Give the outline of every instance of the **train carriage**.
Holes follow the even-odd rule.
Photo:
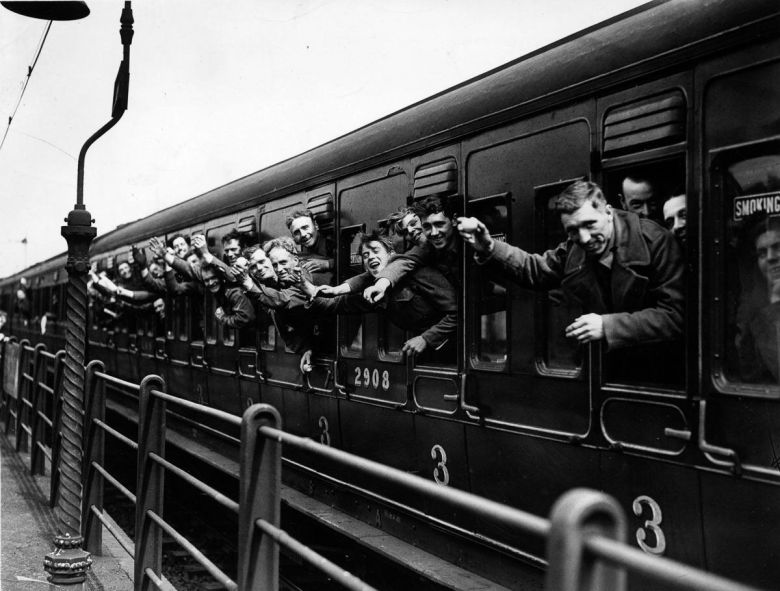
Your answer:
[[[168,297],[165,327],[143,318],[111,330],[92,320],[88,353],[128,380],[153,372],[165,376],[169,391],[239,414],[251,402],[265,401],[280,409],[286,430],[542,515],[562,492],[578,485],[601,489],[616,497],[631,517],[630,535],[644,552],[667,556],[751,584],[770,587],[780,580],[780,421],[776,331],[774,369],[758,377],[744,373],[740,328],[761,315],[768,303],[748,294],[762,282],[748,230],[756,216],[780,215],[780,7],[772,0],[655,1],[544,48],[312,150],[100,236],[92,243],[91,259],[106,269],[155,236],[204,233],[212,252],[219,257],[222,237],[233,229],[259,240],[289,234],[283,220],[295,209],[309,208],[335,243],[338,281],[356,272],[358,233],[383,229],[392,210],[432,195],[449,196],[462,214],[484,219],[494,237],[536,253],[566,238],[546,201],[576,179],[595,180],[615,206],[623,177],[636,171],[652,176],[667,195],[679,188],[687,198],[685,343],[673,362],[650,374],[610,363],[599,345],[577,346],[563,338],[563,329],[577,313],[554,292],[533,292],[488,275],[463,247],[461,255],[457,357],[450,363],[421,363],[401,353],[404,334],[379,313],[340,317],[324,330],[311,374],[300,375],[299,359],[272,325],[256,333],[226,329],[213,320],[212,298]],[[411,526],[425,519],[375,498],[356,504],[348,475],[321,479],[301,465],[289,471],[288,482],[311,494],[344,501],[341,509],[500,583],[513,585],[513,569],[462,552],[461,539],[477,545],[476,526],[429,506],[431,530],[424,534]],[[0,281],[0,305],[9,313],[5,332],[60,347],[64,332],[64,254]],[[486,539],[518,549],[505,555],[539,565],[541,549],[532,542],[502,539],[502,532],[487,532]],[[32,308],[23,314],[15,310],[15,292],[21,277],[27,277]]]

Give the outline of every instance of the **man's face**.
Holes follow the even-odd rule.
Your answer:
[[[200,264],[200,260],[198,256],[194,253],[190,252],[186,257],[186,260],[190,265],[194,267],[198,267]]]
[[[561,222],[570,239],[584,249],[588,257],[595,257],[602,255],[605,251],[614,231],[612,220],[612,210],[609,205],[598,203],[595,208],[592,201],[586,201],[580,208],[570,214],[561,213]]]
[[[238,239],[230,239],[224,244],[223,249],[223,259],[225,263],[229,265],[233,265],[236,261],[239,256],[240,250],[240,245]]]
[[[187,255],[189,247],[186,241],[183,237],[179,236],[173,240],[172,245],[175,254],[180,258],[184,259]]]
[[[426,240],[421,221],[417,215],[413,213],[409,213],[402,218],[398,225],[400,234],[410,240],[413,244],[418,245],[422,244]]]
[[[757,261],[759,269],[770,285],[771,288],[780,283],[780,230],[768,230],[757,237],[755,242]]]
[[[149,264],[149,273],[155,278],[162,278],[164,275],[164,268],[158,263],[153,261],[153,262]]]
[[[685,195],[672,197],[665,202],[663,208],[663,215],[666,226],[680,238],[685,240],[687,231],[687,212],[686,199]]]
[[[318,229],[316,224],[310,217],[298,217],[293,220],[290,226],[290,232],[295,243],[305,247],[312,247],[316,242],[318,235]]]
[[[249,260],[249,273],[254,280],[259,283],[265,283],[277,280],[276,279],[276,274],[269,258],[262,249],[257,249],[251,256]]]
[[[657,219],[658,207],[657,203],[654,198],[654,194],[652,186],[646,181],[636,182],[629,178],[625,178],[622,184],[622,195],[621,199],[624,209],[634,213],[643,218]]]
[[[365,271],[375,277],[385,268],[388,262],[390,255],[384,244],[378,241],[371,241],[361,245],[361,257]]]
[[[218,275],[211,269],[205,269],[202,274],[203,282],[207,290],[213,294],[217,294],[222,286],[222,282]]]
[[[454,241],[454,228],[451,221],[443,211],[426,216],[422,222],[422,226],[426,239],[436,250],[441,251],[451,248]]]
[[[298,265],[298,258],[283,248],[278,247],[273,249],[267,254],[270,260],[279,282],[283,286],[289,286],[295,282],[294,270]]]
[[[126,280],[130,279],[132,276],[132,270],[128,262],[121,262],[117,268],[117,272],[120,278]]]

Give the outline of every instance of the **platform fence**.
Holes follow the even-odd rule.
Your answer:
[[[483,522],[501,526],[512,534],[531,534],[545,539],[548,568],[544,588],[548,591],[626,590],[629,571],[670,588],[706,591],[750,591],[755,589],[666,558],[649,555],[627,544],[626,516],[615,499],[597,490],[575,489],[561,495],[546,518],[449,487],[284,431],[278,411],[268,404],[254,404],[239,417],[167,393],[163,378],[149,374],[138,385],[107,374],[102,361],[92,361],[86,366],[85,385],[82,527],[86,551],[100,555],[104,527],[134,560],[134,589],[175,589],[162,575],[163,534],[174,541],[218,583],[227,589],[276,591],[279,587],[279,548],[307,563],[347,589],[368,591],[374,588],[280,529],[282,449],[295,449],[385,483],[391,488],[413,494],[423,503],[433,501]],[[29,444],[56,464],[57,414],[63,352],[49,354],[41,344],[32,348],[28,342],[8,339],[1,345],[3,382],[0,417],[5,423],[5,433],[15,430],[18,451]],[[191,417],[221,421],[240,430],[239,475],[239,501],[230,498],[188,472],[187,465],[176,465],[166,454],[167,418],[183,411]],[[237,580],[233,579],[164,518],[163,512],[165,483],[170,474],[238,516]],[[106,385],[137,399],[138,432],[136,441],[106,423]],[[128,545],[104,510],[105,485],[111,486],[135,506],[135,544]],[[106,437],[110,437],[137,455],[135,491],[124,485],[105,466]],[[31,471],[40,470],[41,460],[31,460]],[[53,484],[50,498],[53,503],[57,492]]]

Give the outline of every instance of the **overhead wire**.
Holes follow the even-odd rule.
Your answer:
[[[12,113],[8,118],[8,122],[0,144],[0,151],[2,148],[10,130],[13,120],[19,108],[33,72],[40,56],[53,21],[49,21],[43,33],[38,45],[31,65],[28,65],[28,71],[18,100],[14,108]]]

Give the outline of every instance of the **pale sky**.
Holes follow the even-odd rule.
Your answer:
[[[86,156],[84,200],[100,234],[300,153],[565,36],[644,3],[639,0],[544,0],[136,0],[133,4],[135,34],[131,48],[130,107],[118,124],[90,148]],[[59,229],[75,202],[78,152],[86,139],[110,120],[113,83],[122,55],[118,23],[124,2],[117,0],[87,1],[92,12],[85,20],[53,23],[0,153],[0,278],[67,249]],[[47,24],[0,8],[0,139],[5,132]]]

